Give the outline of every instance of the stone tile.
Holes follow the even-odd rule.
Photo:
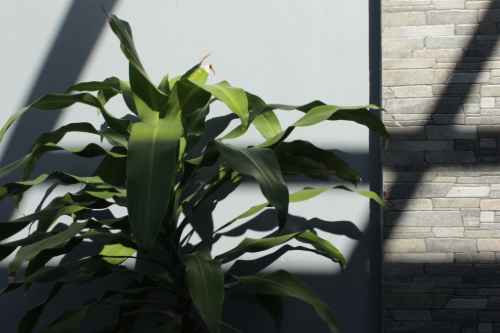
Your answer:
[[[455,256],[455,261],[458,263],[477,263],[479,260],[478,253],[456,253]]]
[[[396,294],[388,294],[384,296],[384,309],[392,310],[393,309],[427,309],[442,308],[448,303],[452,296],[447,295],[425,294],[421,295],[415,294],[400,295]]]
[[[385,253],[383,259],[384,263],[453,263],[454,257],[454,253]]]
[[[480,113],[480,105],[478,104],[465,104],[463,105],[464,109],[464,113],[467,114],[476,114]]]
[[[500,109],[496,107],[499,106],[497,102],[495,105],[495,109],[484,109],[480,110],[480,115],[483,116],[500,116]]]
[[[388,131],[392,140],[396,141],[401,140],[425,140],[427,139],[425,130],[425,126],[415,126],[413,127],[406,127],[402,128],[396,127],[391,127],[387,128],[387,132]]]
[[[490,77],[490,72],[488,71],[485,71],[481,72],[455,72],[451,75],[449,77],[446,82],[447,83],[457,84],[470,83],[489,83]]]
[[[466,24],[462,25],[456,25],[455,29],[455,33],[458,35],[475,35],[479,28],[479,24]]]
[[[393,293],[416,294],[424,294],[432,292],[435,288],[435,286],[430,284],[403,283],[383,283],[383,293]]]
[[[461,208],[461,216],[464,218],[479,217],[480,215],[480,209],[474,208]]]
[[[431,86],[403,86],[399,87],[391,87],[394,92],[394,96],[398,98],[424,97],[433,97],[433,91]],[[427,59],[414,59],[417,60],[429,60]]]
[[[425,243],[423,239],[385,239],[383,246],[383,252],[410,253],[419,253],[426,252],[426,247]]]
[[[437,199],[432,199],[433,203],[433,206],[437,208],[455,208],[468,207],[470,208],[479,207],[479,198],[435,198]]]
[[[382,24],[384,27],[395,26],[417,26],[426,25],[426,20],[425,13],[421,12],[401,12],[399,13],[384,13],[382,17]],[[476,21],[477,23],[477,18]],[[474,23],[476,22],[471,22]]]
[[[490,188],[490,194],[489,198],[498,198],[496,199],[500,198],[500,191],[492,191]]]
[[[407,239],[420,239],[433,238],[434,234],[430,232],[428,233],[384,233],[384,239],[402,239],[400,240]]]
[[[496,323],[500,322],[500,311],[484,311],[480,312],[479,313],[479,321],[481,322],[485,322]]]
[[[500,238],[500,230],[466,230],[465,233],[465,237],[468,238]]]
[[[487,307],[488,301],[485,299],[475,299],[457,298],[453,298],[446,304],[445,309],[486,309]]]
[[[490,9],[486,10],[484,9],[480,9],[477,14],[479,22],[500,22],[500,10],[496,9]]]
[[[462,96],[461,95],[462,103],[467,104],[479,104],[480,102],[480,98],[481,98],[479,94],[470,94]]]
[[[419,183],[432,181],[436,176],[436,172],[427,172],[423,173],[419,172],[384,172],[383,176],[384,180],[384,183],[394,183],[417,182]]]
[[[500,251],[500,239],[484,238],[478,238],[477,241],[477,247],[479,251],[494,251],[492,252]]]
[[[431,312],[428,310],[392,310],[391,312],[393,313],[395,320],[400,321],[432,321]]]
[[[382,12],[406,12],[423,11],[430,10],[434,9],[434,6],[430,5],[426,6],[416,6],[396,7],[384,7],[382,8]]]
[[[473,264],[428,264],[424,266],[424,271],[426,275],[431,276],[448,276],[469,275],[475,275],[476,273]]]
[[[481,95],[484,97],[495,97],[500,96],[500,85],[485,85],[481,87]],[[498,63],[499,67],[500,65],[500,61],[496,61],[493,63]]]
[[[472,10],[436,10],[426,12],[427,24],[431,25],[446,24],[471,24],[478,23],[478,15],[476,11]],[[409,25],[418,25],[416,24],[406,24]],[[481,22],[484,20],[480,20]]]
[[[494,212],[488,212],[482,211],[480,215],[480,222],[494,222],[495,218],[495,216]]]
[[[391,70],[385,70],[382,76],[383,78],[383,85],[386,86],[419,85],[446,83],[453,71],[453,69],[395,69]],[[457,80],[462,82],[449,82],[451,83],[480,83],[475,77],[482,78],[481,74],[475,76],[473,82],[469,78],[464,82],[464,78],[457,78]],[[486,82],[489,82],[489,73],[488,73]]]
[[[458,177],[458,179],[457,183],[462,184],[478,184],[481,182],[481,178],[479,177]]]
[[[482,176],[481,179],[481,183],[490,184],[500,184],[500,176]],[[488,140],[486,139],[480,139],[483,140]]]
[[[462,57],[463,53],[462,49],[443,49],[439,50],[415,50],[411,51],[413,58],[449,58],[458,57],[458,58]]]
[[[478,333],[491,333],[493,332],[493,328],[491,323],[480,323],[478,327]]]
[[[394,204],[394,208],[397,210],[433,210],[432,201],[433,200],[427,199],[401,199],[397,200],[394,200],[390,201]]]
[[[461,284],[462,282],[462,277],[460,276],[421,276],[419,277],[413,277],[412,280],[413,283],[432,284],[436,285],[437,284],[445,285],[454,284]]]
[[[464,9],[465,7],[465,2],[464,0],[460,1],[442,0],[433,0],[433,5],[435,9]]]
[[[432,228],[430,227],[384,227],[384,232],[393,233],[428,233],[432,232]]]
[[[418,184],[406,183],[387,183],[385,186],[388,196],[388,198],[393,199],[426,198],[444,197],[446,195],[453,185],[444,183],[422,183]]]
[[[437,25],[407,26],[383,27],[382,38],[395,37],[419,37],[442,36],[453,36],[455,28],[453,24],[448,25]]]
[[[500,124],[500,116],[496,117],[487,117],[481,116],[483,117],[466,117],[465,120],[465,124],[468,125],[481,125],[496,124]]]
[[[430,238],[425,240],[427,251],[431,253],[441,253],[464,252],[477,252],[476,240],[470,239],[453,239],[455,238],[441,239]]]
[[[474,84],[468,83],[470,84],[444,84],[442,85],[438,84],[432,86],[434,95],[462,95],[475,94],[479,94],[480,90],[480,84]]]
[[[500,223],[496,223],[497,221],[497,216],[495,219],[496,222],[494,223],[481,223],[479,227],[481,228],[479,229],[490,230],[500,230]]]
[[[480,206],[482,210],[500,210],[500,199],[482,199],[480,203]]]
[[[450,140],[426,140],[424,141],[390,141],[388,146],[387,151],[407,151],[405,152],[414,151],[442,151],[453,150],[454,141]]]
[[[476,43],[473,36],[438,36],[434,37],[429,37],[425,38],[425,47],[428,49],[448,49],[469,47],[476,47]],[[414,47],[413,49],[419,49],[421,48]]]
[[[454,69],[458,68],[458,64],[453,62],[448,62],[450,63],[444,62],[438,62],[431,68],[438,69]]]
[[[436,227],[432,228],[432,231],[435,236],[435,237],[444,238],[453,238],[464,237],[464,227],[457,227],[445,228],[439,227]]]
[[[478,128],[478,136],[481,137],[491,137],[496,138],[500,137],[500,126],[498,125],[480,125],[476,128]]]
[[[459,333],[460,331],[459,322],[386,322],[385,325],[385,333],[399,333],[403,332],[420,333]]]
[[[445,227],[462,227],[462,219],[458,211],[411,211],[407,212],[396,212],[394,214],[387,214],[385,221],[385,224],[389,226],[391,225],[413,227],[438,226]],[[460,251],[464,253],[468,251]],[[459,250],[454,252],[460,252]]]
[[[489,195],[489,187],[463,187],[457,186],[452,188],[451,188],[447,194],[446,193],[446,197],[488,197]]]
[[[496,263],[495,252],[492,252],[482,251],[480,252],[479,253],[479,262],[484,263]]]
[[[384,0],[380,3],[382,3],[382,7],[398,6],[402,7],[407,6],[413,6],[417,4],[420,5],[431,5],[432,1],[433,0]]]
[[[491,2],[485,1],[467,1],[465,4],[465,8],[468,9],[486,9],[490,8],[491,4]]]
[[[456,183],[457,181],[457,177],[453,177],[439,176],[440,177],[435,177],[437,178],[433,180],[433,182],[440,183]]]
[[[496,147],[496,139],[492,138],[483,138],[481,139],[480,140],[480,146],[481,148],[490,149],[495,149]],[[500,177],[494,177],[498,179],[497,183],[500,183]]]
[[[465,227],[479,227],[480,223],[479,218],[464,218],[463,221]]]
[[[441,164],[445,163],[449,164],[472,163],[476,162],[476,157],[472,151],[430,151],[425,153],[425,162],[432,164]]]
[[[386,52],[388,51],[411,50],[418,50],[423,49],[424,45],[424,37],[413,37],[411,38],[384,38],[382,41],[382,50]]]
[[[422,264],[383,264],[383,276],[419,276],[423,274],[424,270],[423,271],[424,265]]]
[[[481,108],[494,108],[495,106],[495,99],[493,98],[481,98],[481,102],[480,104]]]
[[[435,319],[439,319],[444,320],[442,319],[457,320],[470,320],[477,319],[477,317],[478,311],[474,310],[454,310],[434,309],[436,310],[432,310],[432,317]]]
[[[428,139],[433,140],[459,139],[477,139],[477,129],[475,126],[467,125],[432,125],[426,127],[426,132]]]
[[[464,124],[465,115],[463,114],[456,114],[452,115],[446,114],[433,114],[432,119],[433,119],[435,124],[439,125],[446,124]]]
[[[405,50],[403,51],[398,51],[386,52],[382,52],[382,58],[385,59],[390,59],[394,58],[403,59],[412,58],[412,50]]]
[[[382,157],[382,161],[384,165],[410,164],[421,164],[424,160],[424,152],[383,152]]]
[[[481,64],[481,68],[484,69],[499,69],[500,67],[500,61],[494,60],[496,61],[483,61]],[[495,88],[492,89],[495,90]],[[491,96],[493,95],[488,95]],[[494,94],[493,96],[495,96]],[[496,36],[495,37],[496,39]]]

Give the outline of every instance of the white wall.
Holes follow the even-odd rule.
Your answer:
[[[139,55],[153,82],[160,82],[164,74],[180,75],[207,54],[213,53],[206,61],[214,66],[216,73],[208,82],[215,83],[223,80],[260,96],[268,103],[301,104],[317,99],[329,104],[346,105],[368,105],[369,97],[368,0],[338,1],[311,0],[307,1],[246,1],[238,0],[212,1],[198,0],[194,1],[144,1],[102,2],[107,9],[131,24]],[[0,35],[0,98],[3,108],[0,118],[2,125],[11,114],[46,93],[62,93],[68,85],[83,81],[99,81],[111,76],[128,79],[128,65],[120,50],[118,41],[107,25],[97,1],[76,1],[3,2],[0,17],[3,29]],[[378,332],[378,276],[372,272],[378,272],[379,254],[371,250],[378,241],[378,225],[369,226],[370,214],[368,199],[350,193],[330,191],[309,203],[291,204],[289,232],[295,228],[314,228],[318,235],[327,238],[345,254],[348,269],[341,273],[340,266],[323,257],[304,251],[287,251],[261,272],[268,272],[281,268],[295,272],[313,286],[337,315],[339,326],[343,332]],[[336,150],[362,176],[364,183],[358,189],[369,190],[371,169],[381,167],[370,163],[368,130],[351,122],[330,122],[309,128],[295,130],[290,139],[306,139],[323,148]],[[0,146],[0,166],[5,165],[23,156],[39,133],[56,129],[69,122],[91,122],[97,129],[103,121],[91,107],[74,106],[61,113],[34,111],[13,126]],[[208,207],[198,215],[197,230],[204,230],[201,225],[210,223],[210,213],[216,227],[235,217],[251,206],[265,201],[254,181],[245,182],[227,198],[217,203],[214,212]],[[283,332],[328,332],[327,328],[308,306],[293,301],[285,303]],[[262,323],[251,316],[241,315],[236,305],[225,309],[225,319],[247,332],[273,332],[273,325],[265,313],[257,311],[264,318]],[[90,175],[92,169],[84,167],[78,158],[63,158],[60,164],[52,166],[47,156],[35,173],[47,172],[55,168],[83,176]],[[313,180],[303,177],[286,177],[291,193],[306,186],[324,187],[339,183],[334,177]],[[245,235],[250,237],[270,235],[276,222],[273,213],[265,212]],[[234,246],[244,237],[236,227],[213,246],[213,253],[220,253]],[[20,210],[24,213],[32,213],[49,186],[39,186],[24,202]],[[89,140],[99,143],[93,136],[70,135],[62,142],[65,147],[79,147]],[[244,146],[258,143],[261,138],[257,131],[249,131],[246,137],[233,143]],[[24,306],[17,304],[14,310],[5,303],[8,298],[4,296],[0,300],[0,307],[17,319]],[[4,220],[17,217],[9,202],[1,203],[0,217]],[[284,128],[300,116],[300,112],[278,112]],[[107,109],[116,116],[124,116],[126,108],[115,98]],[[219,105],[213,108],[211,117],[219,117],[229,112]],[[252,262],[263,254],[252,254],[237,259]],[[237,302],[241,310],[245,303],[257,303],[252,297]],[[50,197],[60,195],[69,189],[55,189]],[[47,291],[38,291],[33,298],[42,297]],[[251,270],[247,262],[243,270]],[[228,270],[233,262],[223,266]],[[1,182],[17,180],[12,177]],[[289,243],[293,246],[304,245],[299,243]]]

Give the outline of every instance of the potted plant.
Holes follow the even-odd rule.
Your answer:
[[[296,297],[310,304],[333,332],[339,332],[334,314],[312,289],[298,278],[284,270],[265,275],[244,276],[224,275],[220,261],[231,255],[263,251],[279,246],[292,239],[300,241],[345,267],[345,257],[330,242],[307,230],[286,234],[281,233],[287,222],[289,203],[309,200],[331,189],[357,192],[386,206],[376,193],[365,191],[355,191],[343,186],[304,189],[290,194],[282,174],[319,176],[334,175],[356,182],[360,176],[337,155],[305,141],[285,141],[294,128],[314,125],[323,121],[347,120],[360,123],[387,140],[389,135],[380,119],[368,110],[378,106],[346,107],[327,105],[319,101],[299,106],[267,104],[257,96],[224,82],[213,85],[206,84],[211,66],[202,66],[203,59],[183,75],[172,79],[166,76],[158,86],[151,82],[138,56],[129,24],[113,15],[106,13],[111,28],[120,41],[120,47],[129,62],[129,82],[112,77],[100,82],[86,82],[70,86],[65,93],[46,95],[14,114],[0,131],[0,142],[11,124],[29,108],[57,110],[81,103],[97,108],[109,128],[99,130],[89,123],[71,123],[51,132],[41,134],[25,157],[0,169],[0,178],[22,167],[22,180],[0,186],[0,200],[13,196],[17,208],[25,191],[46,180],[56,180],[63,184],[82,184],[82,190],[55,199],[39,211],[0,225],[0,240],[10,239],[0,245],[0,261],[16,253],[8,268],[9,284],[0,295],[23,287],[26,294],[33,284],[56,281],[48,297],[24,316],[19,325],[19,332],[32,332],[44,308],[66,284],[77,284],[117,274],[131,280],[124,290],[108,290],[99,298],[89,300],[77,308],[67,310],[42,332],[73,332],[86,316],[112,304],[120,307],[119,315],[101,332],[126,332],[132,329],[135,319],[141,315],[158,314],[161,319],[160,332],[239,331],[221,320],[225,292],[240,284],[250,289],[274,319],[279,330],[281,319],[281,296]],[[186,229],[197,209],[215,193],[226,186],[237,183],[244,177],[255,177],[267,201],[244,212],[195,244],[182,242]],[[277,231],[273,237],[258,239],[245,238],[238,246],[224,253],[212,254],[207,244],[219,232],[240,219],[257,214],[267,207],[275,207]],[[85,158],[105,157],[91,176],[73,175],[59,171],[32,177],[37,163],[46,152],[63,150]],[[240,119],[240,124],[225,136],[209,141],[199,156],[192,156],[195,147],[200,146],[211,104],[216,102],[225,104]],[[83,258],[56,266],[45,266],[52,258],[73,252],[86,239],[108,239],[98,251]],[[77,149],[64,149],[57,144],[69,132],[90,133],[104,138],[113,148],[109,150],[92,143]],[[229,141],[243,135],[252,125],[262,134],[264,141],[255,147],[241,148],[230,145]],[[119,94],[138,121],[115,117],[105,108],[106,102]],[[299,110],[305,114],[294,124],[283,130],[274,110]],[[98,219],[92,214],[113,205],[126,207],[128,215],[107,219]],[[159,272],[140,272],[121,265],[128,258],[144,259],[146,264],[154,266]],[[36,229],[24,238],[10,238],[36,222]],[[55,227],[59,217],[70,214],[74,221],[69,225]],[[200,184],[200,171],[212,170],[212,175]],[[16,274],[24,263],[29,263],[21,279]],[[117,302],[108,301],[117,295],[122,299]],[[165,306],[161,310],[151,304]]]

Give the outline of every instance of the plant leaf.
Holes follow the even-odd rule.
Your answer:
[[[288,215],[288,207],[289,195],[287,187],[282,177],[278,163],[271,149],[261,149],[239,148],[228,145],[215,140],[215,145],[222,156],[234,170],[244,175],[249,175],[255,177],[259,183],[262,192],[272,205],[275,207],[279,223],[279,228],[278,233],[284,228]]]
[[[172,188],[176,170],[177,152],[177,145],[182,133],[182,127],[180,119],[169,124],[151,125],[140,123],[134,124],[129,141],[129,152],[127,162],[127,203],[131,227],[140,250],[143,255],[148,255],[153,247],[161,220],[165,215]]]
[[[256,293],[255,295],[264,309],[266,309],[275,321],[276,326],[278,331],[280,328],[282,317],[282,306],[281,297],[272,295],[265,295]]]
[[[298,298],[310,304],[315,309],[318,314],[328,325],[331,331],[335,333],[341,333],[338,329],[335,316],[331,310],[318,296],[314,290],[298,278],[283,270],[279,270],[270,274],[261,276],[231,276],[254,292],[263,295],[286,296]]]
[[[28,245],[21,248],[16,254],[15,258],[9,263],[8,268],[8,272],[9,276],[13,276],[19,270],[23,263],[31,260],[43,250],[53,248],[58,246],[67,241],[76,235],[84,228],[85,228],[87,223],[72,223],[66,230],[62,231],[55,235],[51,237],[42,240],[33,244]]]
[[[222,314],[222,304],[224,299],[223,274],[220,262],[219,260],[212,260],[209,248],[205,248],[192,254],[181,257],[182,263],[187,266],[188,283],[191,296],[193,302],[211,333],[216,333],[220,331],[221,318]]]
[[[239,116],[241,120],[243,129],[246,129],[248,125],[249,112],[248,111],[248,101],[244,90],[242,89],[232,87],[228,82],[224,81],[214,85],[208,85],[193,81],[189,80],[193,83],[208,92],[228,106],[230,110]]]
[[[280,166],[287,166],[287,161],[290,162],[284,155],[299,156],[309,158],[327,168],[323,174],[333,173],[340,177],[350,179],[358,179],[359,175],[346,163],[339,157],[335,154],[327,150],[321,149],[306,141],[297,140],[289,143],[283,141],[278,147],[273,150],[280,163]]]

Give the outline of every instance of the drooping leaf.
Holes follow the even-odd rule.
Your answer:
[[[223,274],[220,262],[219,260],[212,260],[209,248],[205,248],[192,254],[181,257],[183,264],[187,266],[188,283],[191,296],[193,302],[211,333],[215,333],[219,332],[220,328],[222,312],[222,304],[224,299]]]
[[[54,284],[54,285],[49,296],[42,301],[42,302],[32,309],[27,312],[21,320],[18,326],[18,333],[32,333],[35,326],[46,305],[57,295],[64,285],[64,283],[58,282]]]
[[[43,250],[53,248],[58,246],[67,241],[76,235],[84,228],[85,228],[87,223],[74,223],[69,226],[67,230],[62,231],[52,237],[46,238],[38,242],[22,247],[16,254],[15,258],[9,264],[8,268],[8,272],[9,276],[13,276],[20,268],[23,263],[31,260]]]
[[[298,278],[291,274],[283,270],[279,270],[270,274],[261,276],[231,276],[254,292],[262,295],[285,296],[298,298],[310,304],[315,309],[318,314],[328,325],[331,331],[335,333],[341,333],[338,329],[335,316],[331,310],[318,296],[314,290]]]
[[[74,91],[80,91],[78,92],[89,91],[110,90],[116,93],[121,93],[120,82],[119,78],[114,77],[110,77],[101,82],[97,81],[85,82],[80,83],[71,86],[66,89],[65,94]]]
[[[43,267],[39,269],[31,275],[17,282],[27,284],[25,283],[46,282],[52,281],[62,277],[74,270],[84,265],[89,262],[93,258],[85,258],[77,261],[59,265],[51,267]]]
[[[335,154],[327,150],[321,149],[306,141],[297,140],[289,143],[283,142],[276,148],[274,150],[275,155],[277,155],[278,161],[282,160],[283,161],[280,165],[286,166],[292,157],[296,156],[305,157],[323,165],[326,169],[321,175],[333,173],[338,176],[349,179],[356,179],[360,177],[351,167]],[[302,173],[306,174],[308,173],[302,172]]]
[[[269,295],[265,295],[256,293],[256,296],[263,308],[266,309],[275,321],[276,326],[278,331],[280,328],[282,317],[282,304],[280,296]]]
[[[189,80],[193,83],[206,91],[210,93],[215,97],[227,105],[229,109],[240,117],[242,124],[243,129],[246,129],[248,125],[249,112],[248,111],[248,101],[244,90],[242,89],[232,87],[228,82],[224,81],[214,85],[208,85],[193,81]]]
[[[255,177],[259,183],[262,192],[268,201],[275,207],[279,223],[279,232],[284,228],[288,215],[288,190],[286,185],[283,180],[278,163],[271,149],[261,149],[239,148],[228,145],[215,140],[215,145],[222,156],[234,170],[244,175],[249,175]]]
[[[129,152],[127,162],[127,203],[131,227],[140,250],[143,255],[148,255],[153,247],[161,220],[165,215],[176,171],[177,145],[182,133],[182,126],[179,118],[178,121],[163,125],[148,125],[141,123],[134,124],[129,141]]]
[[[129,72],[131,88],[150,108],[158,112],[166,102],[168,97],[155,86],[150,80],[141,62],[138,54],[136,50],[130,26],[126,21],[120,19],[114,15],[107,12],[108,21],[111,28],[120,41],[120,47],[125,56],[129,61]]]
[[[83,103],[100,109],[109,127],[118,134],[128,136],[130,133],[130,129],[132,125],[131,121],[124,119],[120,119],[116,118],[107,112],[98,99],[94,96],[88,93],[80,93],[82,94],[67,95],[49,94],[42,97],[30,105],[22,109],[10,117],[9,119],[0,132],[0,141],[2,140],[6,132],[15,120],[31,107],[42,110],[52,111],[53,110],[57,110],[68,107],[76,103]]]

